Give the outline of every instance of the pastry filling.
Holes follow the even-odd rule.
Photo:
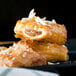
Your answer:
[[[25,29],[25,33],[30,36],[34,37],[35,36],[43,34],[41,33],[43,32],[32,29]]]

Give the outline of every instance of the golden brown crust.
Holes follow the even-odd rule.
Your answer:
[[[33,66],[37,66],[46,65],[46,61],[44,57],[40,56],[37,52],[33,51],[32,49],[27,46],[20,44],[14,44],[14,45],[6,50],[0,52],[0,66],[14,67],[24,67]]]
[[[29,47],[33,49],[33,51],[38,52],[40,55],[45,57],[47,61],[51,61],[55,60],[64,61],[68,60],[68,53],[67,55],[68,51],[68,50],[66,46],[64,45],[59,45],[45,42],[41,42],[40,40],[40,42],[36,41],[32,42],[33,41],[20,41],[19,44],[26,45],[30,46]]]
[[[2,51],[8,48],[4,46],[2,46],[1,48],[0,46],[0,51]]]
[[[28,21],[24,22],[20,22],[22,21],[20,19],[19,22],[18,20],[14,29],[16,39],[17,38],[20,38],[23,39],[21,38],[26,39],[30,40],[28,39],[33,40],[38,40],[36,41],[40,40],[39,41],[41,40],[53,43],[61,44],[65,44],[65,43],[67,40],[67,33],[66,29],[64,25],[62,25],[55,23],[49,23],[49,26],[40,24],[36,24],[38,23],[34,21],[30,21],[26,22]],[[41,32],[39,36],[38,33],[40,32]],[[26,30],[31,30],[29,32]],[[39,30],[41,31],[36,31]]]

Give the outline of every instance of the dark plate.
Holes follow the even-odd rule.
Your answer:
[[[58,73],[61,75],[59,76],[64,76],[68,75],[66,76],[71,75],[76,75],[76,51],[71,51],[67,54],[69,54],[69,60],[65,62],[58,62],[61,64],[57,64],[54,62],[56,64],[52,65],[41,66],[33,67],[29,67],[27,68],[33,69],[46,71]]]
[[[25,68],[32,69],[39,70],[51,72],[59,73],[60,75],[61,76],[70,75],[68,74],[73,75],[71,74],[76,75],[76,51],[69,51],[68,56],[69,54],[69,60],[65,62],[53,61],[54,64],[52,65],[41,66],[31,67],[27,67]],[[6,44],[4,45],[0,45],[0,46],[4,46],[8,47],[12,45],[13,44]],[[60,62],[59,63],[59,64],[56,63]],[[22,68],[24,68],[23,66]]]

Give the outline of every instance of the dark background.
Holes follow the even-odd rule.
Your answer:
[[[17,20],[22,18],[23,17],[27,17],[31,9],[34,8],[36,13],[38,14],[35,14],[41,17],[47,17],[48,21],[49,20],[55,19],[57,23],[64,24],[65,24],[66,27],[68,31],[68,39],[72,38],[76,38],[76,33],[75,35],[76,31],[75,18],[75,7],[74,2],[66,2],[62,1],[62,0],[58,2],[58,0],[57,1],[49,0],[34,0],[36,1],[32,0],[0,0],[0,41],[13,40],[17,40],[14,38],[14,34],[13,29],[15,25]]]

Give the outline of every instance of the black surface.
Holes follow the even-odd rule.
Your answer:
[[[33,67],[29,67],[29,69],[32,69],[45,71],[58,73],[60,76],[64,76],[68,75],[66,76],[71,75],[76,75],[76,63],[72,63],[70,64],[63,64],[51,65],[43,66]]]
[[[70,51],[76,51],[76,38],[72,38],[74,39],[68,39],[66,45]]]

